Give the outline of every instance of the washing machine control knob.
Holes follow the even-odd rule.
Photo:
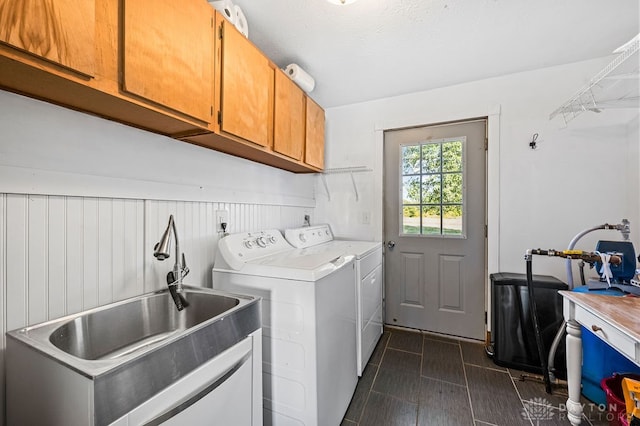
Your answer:
[[[267,243],[265,238],[263,237],[258,237],[256,240],[257,245],[263,248],[266,247]]]
[[[267,240],[270,244],[275,244],[276,242],[276,238],[274,236],[270,235]]]
[[[244,246],[249,249],[252,249],[254,245],[254,243],[253,242],[249,240],[245,240],[244,242]]]
[[[299,236],[299,240],[303,242],[306,242],[307,239],[305,234],[304,233],[300,233]]]

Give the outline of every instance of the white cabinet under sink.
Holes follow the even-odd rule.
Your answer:
[[[212,424],[257,426],[262,425],[261,385],[261,348],[254,345],[261,345],[261,332],[257,331],[253,334],[147,401],[110,425],[115,426],[154,425],[176,425],[203,426]],[[256,378],[260,383],[253,383]],[[253,356],[256,351],[259,357]]]

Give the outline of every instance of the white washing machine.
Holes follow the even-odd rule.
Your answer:
[[[356,333],[357,355],[357,373],[360,377],[378,342],[383,332],[383,293],[382,242],[346,240],[335,239],[328,224],[314,226],[289,229],[285,230],[285,237],[289,243],[298,248],[319,248],[334,249],[356,257],[356,274],[355,278],[356,292],[356,308],[357,326]]]
[[[356,349],[355,267],[354,256],[344,254],[343,250],[327,247],[300,249],[293,248],[277,229],[260,232],[233,234],[221,239],[213,270],[213,288],[262,297],[264,424],[320,426],[341,424],[357,384]]]

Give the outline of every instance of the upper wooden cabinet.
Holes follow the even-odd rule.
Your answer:
[[[11,46],[89,77],[94,76],[95,60],[95,0],[38,0],[0,0],[0,41]]]
[[[324,110],[310,98],[306,97],[306,134],[305,157],[304,162],[319,169],[324,169],[324,139],[325,119]]]
[[[123,42],[124,47],[123,76],[123,90],[207,123],[211,121],[212,114],[211,93],[213,82],[213,45],[214,9],[205,1],[141,0],[123,0],[124,15]]]
[[[296,84],[220,14],[216,13],[217,38],[215,75],[213,95],[215,110],[218,115],[218,122],[209,127],[210,131],[182,135],[180,139],[230,154],[297,173],[322,172],[324,161],[324,111],[317,104],[310,100]]]
[[[270,65],[269,60],[243,35],[231,24],[219,15],[218,31],[220,47],[220,54],[219,81],[220,85],[218,103],[220,131],[243,139],[264,147],[270,147],[272,143],[273,90],[274,70]]]
[[[274,141],[273,150],[296,160],[303,160],[305,141],[305,97],[304,93],[285,73],[280,70],[276,70],[275,75],[275,94],[274,117]]]

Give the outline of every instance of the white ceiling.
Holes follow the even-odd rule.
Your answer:
[[[640,32],[639,0],[359,0],[355,3],[343,6],[334,5],[325,0],[230,0],[241,8],[248,22],[249,38],[280,68],[295,62],[316,79],[316,87],[310,94],[319,104],[326,108],[452,85],[486,78],[606,56]]]

